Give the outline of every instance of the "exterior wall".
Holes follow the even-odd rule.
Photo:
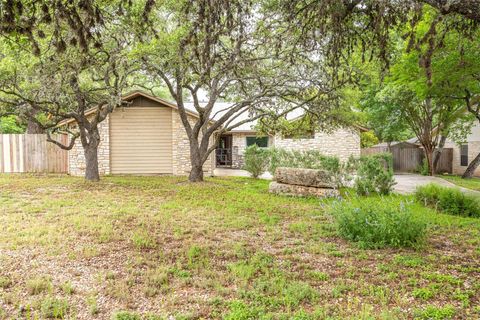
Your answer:
[[[100,143],[98,149],[98,157],[99,173],[102,175],[110,174],[110,152],[109,129],[109,122],[110,118],[109,116],[98,125],[99,129],[100,139]],[[82,176],[85,174],[86,164],[85,160],[84,151],[79,137],[77,139],[74,146],[69,152],[69,156],[68,171],[70,175],[77,176]]]
[[[480,152],[480,123],[476,123],[473,127],[471,133],[467,136],[465,144],[468,144],[468,161],[471,162]],[[456,175],[461,175],[464,173],[468,166],[460,166],[460,146],[454,142],[447,139],[445,146],[447,148],[452,148],[453,150],[452,173]],[[475,170],[474,175],[480,177],[480,167]]]
[[[189,140],[180,118],[178,111],[172,108],[172,169],[173,175],[188,175],[191,167],[190,162]],[[99,171],[101,175],[110,174],[110,129],[109,125],[110,117],[109,115],[99,126],[100,137],[101,141],[98,149]],[[83,148],[78,138],[74,146],[69,152],[69,174],[76,176],[82,176],[85,172],[85,160]],[[214,162],[214,153],[211,153],[204,165],[204,171],[208,174],[213,174]],[[189,116],[190,123],[193,124],[196,120],[193,116]],[[211,146],[213,143],[213,137],[210,141]]]
[[[242,168],[244,164],[244,153],[247,146],[246,143],[246,137],[254,137],[257,135],[254,133],[238,133],[232,132],[232,168]],[[268,145],[271,146],[273,145],[273,137],[269,137],[268,141]]]
[[[460,166],[460,146],[452,142],[448,142],[444,147],[449,147],[453,149],[453,157],[452,170],[453,174],[458,175],[462,175],[468,167],[466,166]],[[480,141],[468,141],[468,161],[471,162],[480,152]],[[480,167],[475,170],[474,175],[480,177]]]
[[[173,110],[172,115],[172,133],[173,175],[187,175],[191,169],[190,156],[190,143],[187,134],[177,110]],[[214,152],[212,152],[203,167],[203,171],[213,175],[214,162],[213,164]],[[192,116],[188,116],[189,122],[193,126],[197,119]],[[210,140],[210,145],[214,144],[213,137]]]
[[[346,161],[351,155],[356,156],[360,156],[360,134],[356,131],[352,129],[339,129],[331,133],[328,133],[317,131],[313,139],[285,139],[278,135],[275,138],[274,146],[278,148],[283,148],[289,150],[297,150],[301,151],[312,150],[319,150],[323,155],[336,156],[342,161]]]
[[[338,156],[341,161],[346,161],[351,155],[356,156],[360,156],[360,135],[357,131],[349,129],[339,129],[332,133],[316,132],[314,138],[310,139],[285,139],[278,135],[274,137],[269,137],[269,146],[274,146],[278,148],[283,148],[289,150],[297,150],[302,151],[313,150],[317,150],[325,155]],[[241,168],[244,163],[244,154],[246,147],[246,138],[250,136],[255,136],[255,133],[246,133],[232,132],[232,168]]]

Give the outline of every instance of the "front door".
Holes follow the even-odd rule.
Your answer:
[[[216,166],[221,167],[230,167],[232,164],[232,136],[230,135],[222,135],[220,138],[218,146],[216,150]]]

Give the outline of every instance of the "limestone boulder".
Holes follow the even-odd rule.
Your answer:
[[[322,170],[299,168],[294,168],[280,167],[276,169],[274,177],[278,183],[294,185],[303,186],[315,187],[320,188],[334,188],[331,177],[326,171]]]
[[[320,198],[329,197],[334,197],[339,196],[338,190],[329,188],[321,188],[305,186],[297,185],[287,184],[276,182],[271,182],[269,188],[269,192],[276,194],[293,196],[306,197],[316,197]]]

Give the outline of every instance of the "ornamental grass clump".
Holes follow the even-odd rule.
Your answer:
[[[456,215],[467,217],[480,217],[480,197],[470,194],[465,193],[456,188],[443,187],[436,184],[428,184],[428,185],[417,187],[415,193],[416,199],[422,204],[447,214]]]
[[[333,206],[332,213],[336,220],[339,235],[347,240],[358,243],[361,248],[374,249],[386,247],[417,247],[423,243],[427,226],[425,222],[419,217],[415,215],[412,203],[402,202],[396,201],[395,198],[361,198],[338,202]]]

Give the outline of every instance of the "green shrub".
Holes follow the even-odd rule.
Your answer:
[[[245,166],[244,164],[244,169],[250,173],[254,178],[257,178],[267,170],[270,161],[269,156],[269,150],[265,149],[266,148],[261,148],[256,145],[253,145],[246,148],[244,156]]]
[[[448,214],[457,215],[467,217],[480,217],[480,199],[473,195],[467,194],[455,188],[444,187],[434,184],[428,184],[428,185],[417,187],[415,194],[416,199],[423,204]]]
[[[423,242],[426,229],[426,224],[414,215],[414,208],[408,203],[392,201],[392,199],[365,198],[355,200],[343,201],[336,203],[333,207],[332,212],[336,220],[339,234],[346,239],[357,243],[364,248],[401,247],[415,247]]]
[[[358,195],[366,195],[378,193],[378,194],[385,195],[390,194],[395,183],[393,176],[393,166],[392,155],[389,153],[380,153],[373,155],[360,157],[356,162],[357,172],[357,176],[355,180],[355,189]]]
[[[422,175],[424,176],[428,176],[430,174],[427,160],[425,157],[422,161],[422,163],[418,166],[416,171]]]

